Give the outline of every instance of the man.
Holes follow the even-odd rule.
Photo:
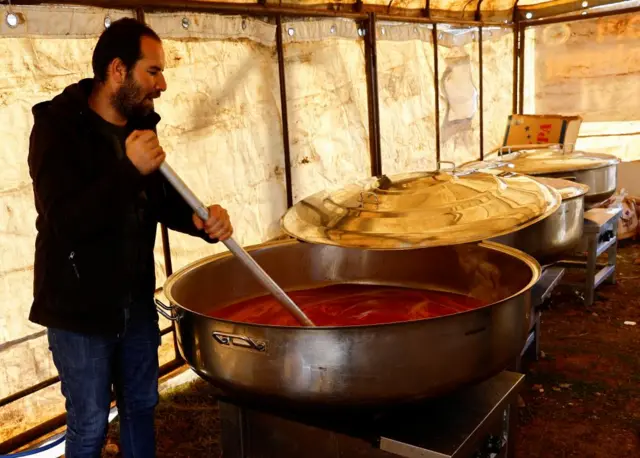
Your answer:
[[[206,223],[200,220],[158,171],[165,154],[155,134],[155,127],[161,118],[154,112],[153,100],[166,90],[163,47],[158,36],[146,26],[132,19],[124,19],[113,23],[100,37],[93,55],[94,77],[69,86],[58,96],[33,108],[35,122],[30,139],[29,162],[37,211],[34,298],[29,319],[48,328],[50,348],[61,379],[67,414],[66,458],[99,457],[106,436],[112,384],[118,405],[122,449],[125,457],[147,458],[155,456],[154,408],[159,400],[157,392],[159,331],[153,296],[155,285],[153,249],[158,221],[171,228],[213,242],[231,237],[232,229],[227,212],[218,205],[209,208],[210,216]]]

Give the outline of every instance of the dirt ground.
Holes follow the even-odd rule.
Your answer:
[[[618,257],[617,284],[599,287],[597,302],[587,309],[572,290],[559,290],[543,312],[541,347],[543,354],[539,361],[530,361],[525,366],[527,378],[519,409],[519,424],[516,446],[517,458],[543,458],[640,457],[640,265],[633,264],[640,256],[640,244],[621,242]],[[158,438],[158,457],[218,457],[220,453],[219,440],[220,427],[213,388],[205,382],[199,380],[162,396],[157,416]],[[117,422],[112,427],[105,457],[117,457]],[[626,320],[639,325],[625,324]]]
[[[618,250],[617,284],[601,286],[597,291],[598,297],[593,306],[587,308],[569,291],[558,291],[547,310],[542,311],[541,347],[543,358],[527,365],[527,386],[523,393],[524,405],[520,410],[520,425],[517,446],[518,458],[618,457],[640,457],[640,265],[634,264],[635,259],[640,259],[640,244],[622,241]]]

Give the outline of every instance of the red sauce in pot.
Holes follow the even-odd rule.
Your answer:
[[[347,284],[339,284],[319,288],[290,292],[289,296],[317,326],[341,326],[368,325],[417,320],[444,316],[474,309],[487,305],[483,301],[459,294],[395,287]],[[209,313],[211,317],[246,323],[287,326],[299,326],[298,322],[271,294],[227,306]]]

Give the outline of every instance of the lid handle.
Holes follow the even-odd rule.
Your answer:
[[[442,170],[441,164],[448,164],[452,166],[453,167],[449,170],[451,171],[455,171],[456,170],[456,166],[455,162],[451,161],[438,161],[437,164],[437,169],[438,171]]]
[[[365,198],[365,196],[372,196],[374,199],[374,203],[376,207],[376,209],[379,205],[379,200],[378,196],[374,193],[370,191],[362,191],[358,200],[359,204],[360,202],[360,207],[364,209],[364,205],[368,203],[373,203],[371,202],[367,202]]]

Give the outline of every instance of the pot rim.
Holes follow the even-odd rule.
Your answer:
[[[204,257],[186,265],[169,276],[163,286],[163,291],[170,305],[181,309],[185,311],[213,321],[235,325],[241,325],[248,328],[261,329],[265,328],[295,331],[303,329],[316,331],[357,330],[379,327],[398,326],[409,326],[428,321],[432,322],[471,313],[475,313],[504,303],[531,290],[541,276],[542,270],[541,266],[536,259],[522,251],[497,242],[487,241],[469,242],[468,245],[474,244],[491,250],[498,251],[517,258],[526,264],[531,270],[531,278],[525,286],[513,294],[498,301],[490,303],[478,308],[437,317],[406,321],[363,325],[337,326],[319,326],[315,327],[305,326],[287,326],[249,323],[215,318],[192,310],[179,304],[175,299],[171,291],[176,282],[189,271],[205,264],[234,256],[231,252],[227,251]],[[291,245],[297,243],[308,243],[295,239],[287,239],[266,242],[244,248],[248,252],[267,247]],[[424,249],[434,249],[439,247],[425,247]],[[176,323],[180,324],[178,319]]]
[[[562,202],[567,202],[576,199],[584,198],[589,193],[590,189],[588,185],[575,181],[570,180],[566,177],[530,176],[549,187],[556,189],[560,194]]]
[[[564,169],[551,171],[539,171],[529,172],[525,175],[534,176],[546,176],[560,174],[579,172],[586,172],[609,168],[617,168],[621,162],[618,158],[616,162],[599,165],[592,166],[587,168],[580,168],[576,167],[568,169]]]

